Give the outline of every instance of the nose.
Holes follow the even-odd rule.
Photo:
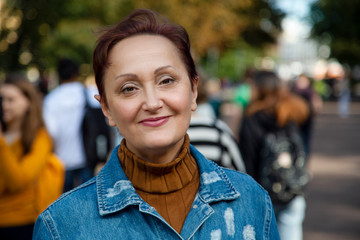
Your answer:
[[[154,112],[158,110],[163,107],[163,102],[155,89],[149,89],[145,91],[145,99],[143,105],[143,110],[147,111]]]

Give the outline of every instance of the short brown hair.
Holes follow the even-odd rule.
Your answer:
[[[196,80],[197,74],[194,62],[190,50],[190,44],[189,37],[185,29],[181,25],[171,22],[166,18],[153,11],[146,9],[136,9],[121,21],[115,25],[108,28],[102,29],[102,33],[97,42],[93,55],[93,68],[96,82],[101,98],[106,101],[104,86],[104,81],[103,77],[106,69],[109,65],[108,56],[112,48],[119,42],[124,39],[135,35],[146,34],[159,35],[167,38],[175,45],[186,68],[192,86]]]

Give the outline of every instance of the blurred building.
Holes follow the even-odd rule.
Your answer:
[[[323,59],[327,59],[330,54],[330,50],[325,45],[321,46],[314,40],[309,38],[310,26],[294,18],[284,19],[282,26],[284,31],[281,35],[278,41],[278,72],[280,77],[285,80],[291,79],[302,73],[305,73],[313,77],[315,69]]]

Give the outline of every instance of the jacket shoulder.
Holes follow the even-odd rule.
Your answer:
[[[236,190],[240,192],[240,194],[244,194],[244,193],[248,194],[250,193],[255,195],[260,194],[266,195],[267,193],[268,192],[249,175],[245,173],[234,170],[221,167],[229,179],[229,180]]]
[[[50,211],[51,213],[62,214],[67,214],[64,212],[71,211],[69,212],[76,211],[80,211],[84,208],[84,203],[88,204],[92,202],[95,204],[97,203],[96,184],[96,179],[95,177],[77,187],[67,192],[62,194],[58,199],[49,205],[45,211]]]

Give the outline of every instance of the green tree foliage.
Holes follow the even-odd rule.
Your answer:
[[[74,1],[68,0],[0,0],[0,72],[8,72],[13,70],[26,69],[30,66],[34,66],[42,72],[49,68],[54,67],[58,58],[65,56],[73,58],[81,63],[90,64],[92,53],[96,39],[95,31],[101,26],[106,26],[117,22],[135,8],[149,8],[165,15],[170,19],[181,24],[188,30],[192,43],[194,55],[198,60],[207,58],[209,49],[215,49],[220,55],[224,54],[228,60],[222,61],[225,66],[234,56],[228,52],[235,48],[239,48],[239,42],[244,43],[248,48],[261,49],[267,44],[274,43],[280,28],[280,24],[283,14],[272,8],[271,0],[175,0],[161,0],[157,1],[139,0],[78,0]],[[224,66],[225,69],[234,67]]]
[[[138,7],[146,7],[157,10],[185,27],[189,33],[191,39],[195,50],[200,56],[204,56],[208,49],[215,47],[222,52],[237,45],[239,38],[242,38],[254,47],[262,47],[264,43],[274,43],[277,35],[282,17],[282,14],[272,9],[268,2],[263,0],[224,0],[220,1],[214,0],[198,0],[186,1],[182,0],[162,1],[144,1],[137,1]]]
[[[337,1],[331,0],[319,0],[312,5],[310,17],[313,25],[312,30],[312,36],[327,44],[329,44],[331,49],[331,57],[338,59],[341,63],[346,63],[352,66],[359,63],[360,55],[360,26],[356,21],[360,12],[360,1],[356,0]]]
[[[92,32],[92,27],[101,24],[95,17],[88,18],[88,16],[96,16],[101,9],[96,7],[95,3],[99,1],[83,1],[45,0],[5,0],[0,10],[0,71],[7,72],[17,70],[25,69],[30,66],[34,66],[41,71],[53,66],[59,57],[67,56],[75,59],[81,62],[90,62],[91,56],[91,49],[94,44],[94,35]]]

